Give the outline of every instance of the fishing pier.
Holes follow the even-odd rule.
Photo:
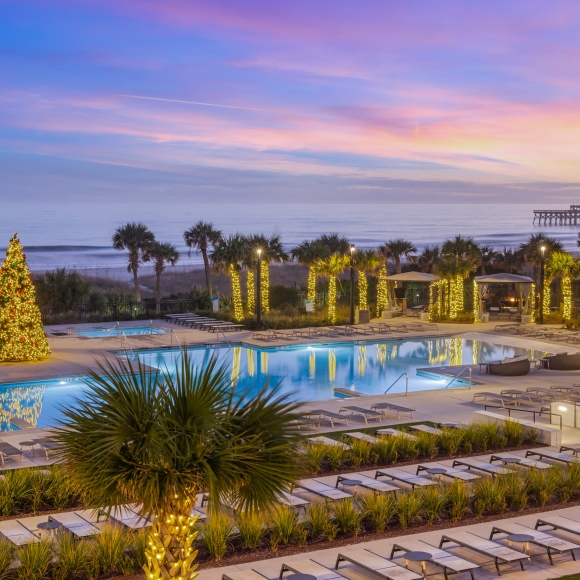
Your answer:
[[[569,210],[550,210],[546,209],[538,210],[534,210],[534,218],[533,223],[538,223],[538,225],[580,225],[580,205],[571,205]]]

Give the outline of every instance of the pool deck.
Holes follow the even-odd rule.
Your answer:
[[[472,387],[458,387],[416,392],[370,396],[354,399],[335,399],[305,403],[303,409],[323,408],[330,411],[337,411],[347,405],[357,405],[369,408],[373,403],[388,400],[400,405],[416,408],[415,421],[447,421],[470,422],[474,410],[483,410],[483,405],[471,403],[475,390],[487,390],[499,393],[502,389],[511,388],[524,389],[535,386],[568,385],[580,381],[580,371],[564,372],[534,369],[525,377],[500,377],[480,373],[479,365],[470,365],[472,369],[472,377],[479,385]],[[121,339],[117,337],[91,338],[75,336],[52,336],[52,332],[66,331],[72,325],[46,326],[53,355],[46,360],[34,363],[0,363],[1,383],[33,381],[44,379],[85,376],[87,369],[96,369],[97,362],[104,357],[112,361],[121,347]],[[262,348],[333,342],[359,342],[382,340],[398,340],[456,336],[470,340],[481,340],[493,343],[550,352],[577,351],[578,347],[547,341],[530,340],[524,337],[494,333],[496,322],[477,324],[440,324],[438,332],[395,332],[389,335],[361,335],[337,338],[305,339],[294,341],[267,342],[252,340],[252,331],[227,333],[228,340]],[[155,326],[166,328],[176,333],[128,337],[132,349],[158,348],[176,345],[176,339],[183,345],[224,344],[224,337],[204,331],[186,328],[162,321],[155,321]],[[402,417],[399,421],[394,413],[379,421],[369,420],[368,426],[393,425],[410,422],[409,417]],[[564,442],[571,438],[580,442],[580,430],[570,430],[579,434],[568,434],[569,428],[564,428]],[[353,417],[348,424],[354,428],[366,426],[362,418]],[[103,327],[105,325],[83,324],[83,328]],[[137,321],[126,325],[142,326],[144,321]],[[413,388],[413,377],[409,376],[409,385]],[[401,325],[411,320],[402,318]],[[332,430],[329,423],[323,430]],[[335,386],[348,388],[349,384]],[[445,379],[442,386],[450,382]]]

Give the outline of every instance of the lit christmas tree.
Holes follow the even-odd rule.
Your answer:
[[[43,328],[40,311],[36,303],[34,286],[31,279],[25,255],[22,251],[22,247],[16,233],[10,241],[5,260],[0,271],[0,361],[33,361],[50,355],[51,352]]]

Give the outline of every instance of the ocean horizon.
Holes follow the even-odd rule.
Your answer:
[[[413,242],[420,250],[427,245],[438,244],[455,235],[471,236],[479,243],[499,249],[517,247],[533,233],[543,232],[561,241],[567,251],[579,253],[577,243],[580,226],[539,226],[533,224],[533,210],[545,207],[567,209],[564,204],[500,204],[270,204],[187,204],[177,212],[174,205],[142,204],[119,204],[108,207],[101,204],[30,206],[25,214],[7,206],[0,217],[0,248],[6,248],[10,238],[16,230],[26,252],[31,269],[38,272],[59,267],[72,268],[96,275],[113,275],[117,277],[126,271],[126,253],[113,250],[110,239],[117,227],[131,221],[143,221],[160,240],[174,243],[181,253],[179,265],[187,268],[203,266],[201,256],[192,251],[190,257],[183,241],[183,231],[199,220],[210,221],[226,235],[237,232],[244,233],[280,234],[284,245],[288,249],[306,239],[312,239],[324,233],[335,232],[345,236],[359,248],[373,248],[393,238],[404,238]]]

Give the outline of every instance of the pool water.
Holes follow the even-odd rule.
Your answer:
[[[161,334],[166,334],[169,330],[161,328],[145,326],[123,327],[117,328],[119,327],[104,327],[98,328],[77,330],[76,335],[93,338],[119,337],[122,333],[126,336],[138,335]]]
[[[215,352],[220,360],[229,365],[236,391],[256,394],[268,381],[273,385],[280,383],[282,392],[299,401],[327,400],[335,397],[334,388],[340,387],[368,394],[382,394],[390,387],[389,393],[405,392],[405,378],[393,384],[402,373],[409,373],[409,391],[427,390],[445,388],[451,379],[447,378],[439,380],[415,374],[418,368],[477,363],[525,354],[532,358],[544,356],[543,352],[458,338],[339,343],[261,348],[236,345],[194,347],[189,350],[194,363],[204,364]],[[70,406],[76,397],[80,396],[87,387],[81,378],[0,385],[0,429],[6,430],[10,416],[16,416],[41,427],[55,425],[62,417],[61,408]],[[146,349],[136,353],[142,362],[150,366],[174,371],[176,363],[181,355],[179,349]],[[465,384],[456,381],[450,387]]]

